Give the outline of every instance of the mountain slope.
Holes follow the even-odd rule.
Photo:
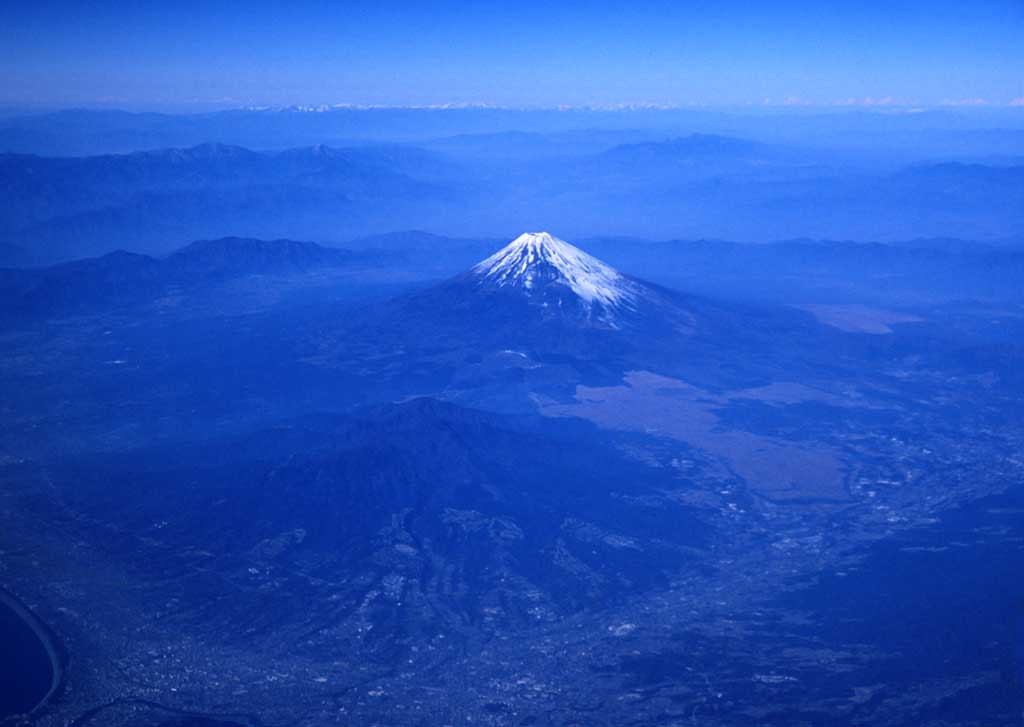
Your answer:
[[[229,612],[225,617],[270,622],[305,598],[305,607],[346,635],[361,621],[375,629],[366,642],[443,628],[514,626],[554,620],[583,608],[605,608],[623,594],[664,584],[694,560],[691,549],[705,541],[706,530],[690,508],[623,507],[623,498],[649,496],[680,484],[671,471],[647,467],[602,444],[604,438],[589,425],[500,416],[429,399],[417,399],[401,404],[371,408],[352,417],[314,416],[237,440],[110,458],[81,465],[82,486],[67,494],[78,508],[120,514],[125,528],[145,534],[170,508],[187,514],[161,529],[161,539],[218,553],[219,567],[226,572],[284,572],[297,566],[301,576],[324,578],[313,593],[304,578],[294,578],[300,593],[287,588],[267,596],[255,612]],[[109,482],[136,483],[130,487],[111,487]],[[223,527],[228,511],[234,527]]]

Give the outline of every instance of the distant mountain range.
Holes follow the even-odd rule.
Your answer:
[[[826,240],[790,240],[764,244],[747,244],[718,240],[681,240],[656,242],[625,238],[598,238],[581,241],[590,249],[622,269],[673,288],[684,289],[699,294],[745,300],[797,303],[812,302],[855,302],[889,304],[925,304],[949,300],[1021,300],[1024,273],[1024,241],[1009,241],[999,246],[958,239],[918,239],[889,244]]]
[[[124,249],[144,254],[165,254],[186,240],[228,236],[303,239],[341,245],[354,238],[412,228],[477,239],[502,231],[543,227],[568,230],[577,240],[599,234],[665,238],[717,238],[765,241],[800,237],[887,240],[935,237],[993,240],[1024,236],[1024,168],[1010,156],[965,162],[862,155],[797,144],[702,133],[655,137],[648,131],[632,133],[600,130],[544,136],[511,133],[432,140],[424,147],[392,143],[331,148],[320,145],[266,152],[218,143],[115,155],[64,158],[0,153],[0,185],[6,196],[0,207],[0,264],[46,264]]]
[[[336,150],[318,146],[265,154],[223,144],[207,144],[191,148],[83,158],[51,158],[21,155],[0,155],[0,184],[7,194],[0,216],[9,243],[28,250],[37,261],[48,262],[103,253],[119,247],[147,253],[165,253],[182,240],[237,234],[284,233],[296,228],[315,229],[322,237],[338,240],[357,235],[367,216],[380,215],[385,208],[396,214],[427,201],[437,201],[446,193],[427,178],[445,168],[443,163],[416,149],[389,147]]]
[[[250,275],[280,276],[360,265],[378,265],[387,260],[388,254],[377,251],[351,251],[290,240],[267,241],[236,238],[195,242],[161,259],[120,250],[103,256],[43,268],[19,270],[0,270],[0,312],[10,316],[50,316],[121,308],[146,302],[174,291],[194,291],[208,285]]]
[[[703,171],[721,173],[727,170],[747,167],[748,173],[751,165],[792,164],[813,162],[813,156],[787,147],[725,136],[705,134],[693,134],[688,136],[654,141],[618,145],[602,153],[594,160],[598,168],[605,167],[619,172],[636,174],[642,166],[648,174],[658,174],[689,165],[704,167]]]
[[[53,155],[86,155],[195,145],[211,141],[271,150],[318,144],[346,145],[387,140],[422,143],[443,138],[525,133],[578,139],[593,134],[640,132],[662,138],[692,133],[719,134],[788,143],[814,143],[848,148],[917,151],[933,156],[945,149],[975,154],[1020,152],[1023,139],[1016,110],[937,109],[912,113],[874,112],[859,110],[762,114],[691,109],[628,108],[614,109],[415,108],[296,108],[240,109],[191,114],[134,113],[112,110],[67,110],[48,113],[12,115],[0,120],[0,150]]]

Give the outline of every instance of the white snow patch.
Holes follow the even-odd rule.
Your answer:
[[[622,637],[631,633],[637,629],[637,625],[634,623],[623,623],[623,624],[612,626],[608,626],[608,630],[613,636]]]

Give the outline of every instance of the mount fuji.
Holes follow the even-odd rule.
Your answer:
[[[586,309],[606,319],[613,317],[617,310],[633,309],[643,294],[643,285],[624,276],[608,265],[566,242],[544,232],[523,234],[501,250],[474,266],[469,275],[479,278],[481,288],[502,289],[516,289],[524,293],[534,302],[544,306],[552,305],[559,306],[571,305]]]
[[[528,329],[534,334],[541,330],[558,331],[560,335],[588,335],[603,332],[646,329],[678,333],[692,331],[695,322],[692,313],[683,305],[679,294],[621,273],[609,265],[547,232],[527,232],[462,274],[434,288],[414,296],[413,306],[430,313],[432,320],[447,320],[505,334]]]
[[[628,370],[653,370],[715,385],[743,385],[777,376],[780,359],[790,371],[831,364],[814,351],[832,351],[831,334],[804,311],[739,305],[674,291],[628,275],[547,232],[528,232],[452,279],[386,303],[349,322],[333,338],[340,342],[332,355],[346,360],[354,350],[367,351],[396,385],[419,377],[416,391],[500,391],[503,398],[520,388],[522,402],[538,391],[585,382],[618,382]],[[357,371],[365,370],[367,357],[362,356]],[[494,403],[480,396],[470,403]]]

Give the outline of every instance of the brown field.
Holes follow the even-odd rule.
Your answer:
[[[837,452],[826,446],[814,446],[737,430],[723,429],[716,411],[728,405],[730,399],[751,398],[790,403],[832,396],[798,384],[781,384],[719,396],[692,386],[682,381],[648,372],[629,372],[621,385],[609,387],[577,387],[575,402],[567,404],[545,402],[540,404],[541,414],[554,417],[572,416],[587,419],[606,429],[642,432],[681,441],[712,454],[734,473],[744,479],[758,494],[775,501],[812,500],[847,500],[844,466]]]
[[[889,334],[893,333],[892,324],[922,322],[923,318],[909,314],[857,304],[830,305],[822,304],[806,304],[798,307],[811,313],[822,323],[849,332],[875,334]]]

